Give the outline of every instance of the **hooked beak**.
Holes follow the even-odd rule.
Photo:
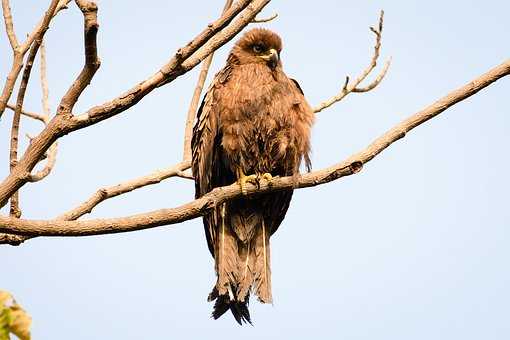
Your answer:
[[[261,56],[260,57],[266,61],[270,67],[272,69],[273,69],[278,65],[279,59],[278,52],[275,50],[277,49],[270,49],[269,54]]]

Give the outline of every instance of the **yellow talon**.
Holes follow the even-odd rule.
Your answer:
[[[260,175],[260,179],[261,178],[269,182],[271,182],[273,178],[273,176],[269,173],[264,173]]]
[[[238,171],[238,178],[237,182],[238,182],[241,188],[242,192],[243,195],[247,195],[246,183],[251,183],[255,185],[258,185],[257,175],[245,175],[243,171],[240,168]]]

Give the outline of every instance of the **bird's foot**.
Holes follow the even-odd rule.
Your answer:
[[[270,183],[273,179],[273,176],[269,173],[262,173],[264,174],[259,174],[258,176],[258,180],[263,179]]]
[[[247,192],[246,183],[251,183],[258,186],[258,176],[256,175],[246,175],[241,171],[240,171],[237,182],[239,183],[243,195],[247,195]]]

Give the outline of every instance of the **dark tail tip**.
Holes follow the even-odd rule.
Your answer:
[[[212,316],[215,320],[221,317],[224,313],[230,309],[232,314],[239,325],[243,325],[243,323],[248,323],[253,326],[248,308],[249,300],[248,296],[245,301],[231,301],[228,295],[221,295],[216,297],[216,301],[213,309]]]

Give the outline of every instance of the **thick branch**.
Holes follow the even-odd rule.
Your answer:
[[[34,220],[24,220],[6,217],[0,217],[0,232],[5,232],[33,236],[78,236],[95,235],[133,231],[177,223],[204,215],[212,208],[226,201],[242,195],[240,188],[236,183],[232,185],[215,189],[202,197],[179,207],[171,209],[163,209],[122,218],[98,219],[84,221]],[[458,89],[453,91],[429,106],[408,118],[378,138],[365,149],[342,162],[328,168],[302,175],[297,178],[292,177],[274,178],[270,184],[262,182],[259,188],[251,184],[247,184],[247,194],[251,195],[291,188],[300,188],[316,186],[325,183],[359,172],[364,164],[368,162],[394,142],[404,137],[409,131],[439,114],[448,108],[476,93],[501,78],[510,74],[510,59]]]
[[[377,86],[383,79],[386,74],[391,62],[391,58],[386,62],[382,70],[376,78],[368,85],[364,87],[359,87],[359,86],[375,68],[380,54],[381,42],[383,26],[384,11],[381,12],[377,29],[370,27],[370,30],[376,35],[376,42],[374,48],[374,53],[370,63],[360,76],[359,76],[351,83],[349,82],[350,78],[346,76],[346,80],[340,92],[330,99],[322,103],[313,110],[317,113],[340,101],[351,92],[366,92],[371,90]]]
[[[91,108],[87,112],[72,119],[72,125],[68,127],[70,131],[86,127],[124,111],[134,105],[156,88],[174,80],[179,76],[187,72],[203,60],[210,54],[230,40],[248,24],[252,19],[270,0],[241,0],[233,4],[222,17],[213,23],[209,24],[207,28],[192,41],[184,47],[180,48],[174,56],[156,73],[152,76],[131,89],[126,93],[107,103]],[[234,22],[227,26],[242,9],[245,9]]]
[[[179,76],[187,72],[199,63],[211,53],[231,39],[256,16],[255,15],[271,0],[239,0],[229,9],[222,18],[213,23],[193,41],[178,51],[174,57],[157,73],[115,100],[93,108],[79,116],[71,116],[70,112],[66,112],[66,107],[59,108],[58,112],[62,113],[53,118],[45,129],[36,137],[32,141],[15,169],[0,185],[0,207],[4,205],[8,198],[27,181],[30,172],[40,158],[58,138],[75,130],[89,126],[124,111],[134,105],[155,88],[173,80]],[[233,18],[241,5],[247,7],[229,27],[225,27]],[[184,56],[191,56],[182,62]]]
[[[185,128],[184,144],[183,149],[183,161],[187,161],[191,160],[191,143],[193,128],[193,124],[198,107],[201,94],[206,80],[210,65],[211,65],[214,53],[211,53],[202,63],[202,67],[197,82],[188,111],[187,116]],[[233,0],[227,0],[224,7],[222,13],[222,17],[232,4]]]
[[[61,101],[58,110],[58,114],[70,114],[74,106],[82,92],[87,87],[100,66],[100,61],[97,55],[97,34],[99,26],[97,22],[97,5],[93,2],[85,0],[76,0],[76,3],[83,14],[84,18],[84,32],[85,54],[85,63],[80,73],[77,78],[73,83],[64,96]]]

